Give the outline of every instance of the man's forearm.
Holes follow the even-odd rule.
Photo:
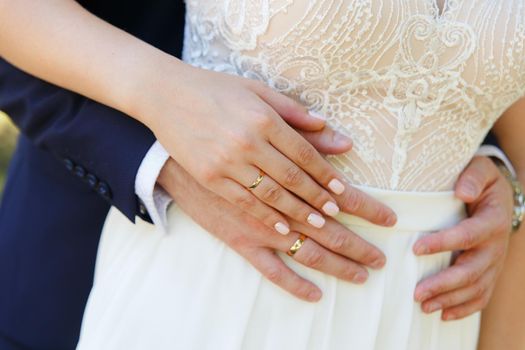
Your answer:
[[[520,350],[525,348],[525,257],[525,227],[522,226],[519,231],[513,234],[509,242],[509,246],[507,255],[504,266],[497,283],[491,300],[488,306],[482,313],[482,323],[480,337],[479,350],[493,350],[497,349]],[[525,170],[518,173],[521,184],[525,184]]]
[[[0,55],[14,65],[27,72],[49,82],[76,92],[121,111],[144,122],[139,116],[137,104],[144,94],[154,88],[155,77],[161,77],[164,73],[164,67],[178,60],[99,19],[71,0],[34,1],[30,0],[0,0]]]

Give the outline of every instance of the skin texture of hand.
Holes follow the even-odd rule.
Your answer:
[[[298,231],[309,237],[294,257],[298,262],[315,269],[355,283],[363,283],[367,279],[368,273],[364,265],[374,268],[381,268],[385,263],[385,257],[383,253],[334,220],[329,217],[323,230],[290,219],[292,231],[288,236],[280,235],[250,215],[198,184],[194,178],[171,158],[162,170],[159,179],[159,184],[169,193],[180,208],[200,225],[229,246],[242,256],[267,278],[277,285],[303,300],[314,302],[321,298],[322,293],[320,289],[291,270],[275,252],[286,252],[299,236]]]
[[[499,274],[503,266],[509,240],[512,220],[512,192],[508,182],[488,157],[475,157],[458,180],[455,190],[456,196],[466,203],[469,217],[454,227],[422,238],[414,244],[414,252],[419,255],[430,254],[445,251],[460,251],[452,265],[447,269],[420,282],[416,288],[415,299],[422,302],[422,310],[429,313],[442,310],[442,320],[460,319],[484,308],[489,302]]]
[[[288,234],[290,226],[290,219],[320,228],[326,223],[325,215],[336,216],[340,209],[381,225],[391,225],[395,223],[395,214],[389,209],[370,197],[345,183],[341,176],[322,156],[313,146],[293,128],[309,132],[321,131],[325,126],[325,119],[315,114],[309,114],[306,109],[292,99],[277,92],[262,83],[244,78],[191,67],[184,64],[186,68],[177,70],[177,86],[185,86],[184,91],[179,88],[167,89],[144,114],[153,118],[148,125],[173,158],[204,187],[257,218],[268,226],[283,234]],[[247,189],[259,176],[260,170],[266,174],[259,185],[251,191]],[[337,142],[351,144],[341,135],[335,134]],[[170,68],[164,74],[170,77]]]
[[[285,215],[320,228],[327,222],[324,215],[335,216],[340,209],[381,225],[394,225],[395,213],[359,191],[344,184],[340,175],[309,143],[286,122],[306,131],[321,130],[324,125],[324,120],[310,116],[304,108],[290,99],[255,81],[193,67],[163,52],[94,16],[72,0],[39,1],[25,0],[0,0],[0,55],[19,68],[35,76],[121,111],[143,123],[152,130],[169,153],[203,186],[253,215],[280,233],[286,234],[290,228]],[[252,191],[245,189],[258,178],[261,169],[266,175],[260,185]]]

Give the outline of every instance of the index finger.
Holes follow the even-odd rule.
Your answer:
[[[296,132],[284,123],[276,123],[275,127],[270,132],[269,138],[272,145],[279,151],[302,169],[313,178],[316,182],[336,195],[335,199],[340,206],[341,210],[347,213],[355,215],[376,224],[390,226],[396,222],[396,217],[393,211],[383,204],[361,191],[348,185],[334,167],[327,161],[322,156],[315,148]]]
[[[446,251],[463,250],[470,249],[485,241],[494,235],[500,232],[501,220],[506,216],[499,214],[499,208],[491,206],[483,206],[472,217],[465,219],[455,226],[438,232],[427,235],[419,239],[414,245],[413,250],[416,255],[432,254]]]

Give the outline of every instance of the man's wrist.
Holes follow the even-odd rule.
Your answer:
[[[141,216],[146,217],[142,211],[146,210],[153,223],[160,228],[165,228],[166,224],[166,211],[169,204],[172,200],[166,192],[158,184],[158,180],[161,176],[162,170],[166,165],[169,155],[159,142],[155,142],[150,149],[144,158],[138,170],[135,185],[135,192],[142,202],[139,208]]]
[[[525,196],[522,184],[519,181],[512,173],[505,163],[498,158],[491,158],[495,163],[500,171],[508,181],[512,189],[513,195],[513,204],[512,227],[512,233],[517,232],[525,218]]]
[[[159,173],[159,175],[157,179],[157,184],[165,190],[168,188],[168,183],[170,180],[170,178],[173,179],[171,176],[173,169],[173,165],[174,160],[170,157],[165,163],[161,169]]]

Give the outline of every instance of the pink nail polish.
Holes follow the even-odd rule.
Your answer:
[[[323,205],[322,209],[327,215],[331,216],[335,216],[339,213],[340,209],[339,208],[335,203],[328,201]]]
[[[274,227],[278,233],[282,234],[283,235],[287,235],[290,231],[289,227],[283,223],[279,222],[275,224]]]
[[[338,195],[342,194],[344,192],[345,188],[344,184],[340,181],[337,179],[333,179],[329,182],[328,186],[332,192],[333,192]]]
[[[313,226],[317,228],[321,228],[323,227],[325,223],[325,219],[321,216],[315,213],[312,213],[308,216],[307,221],[308,223]]]

